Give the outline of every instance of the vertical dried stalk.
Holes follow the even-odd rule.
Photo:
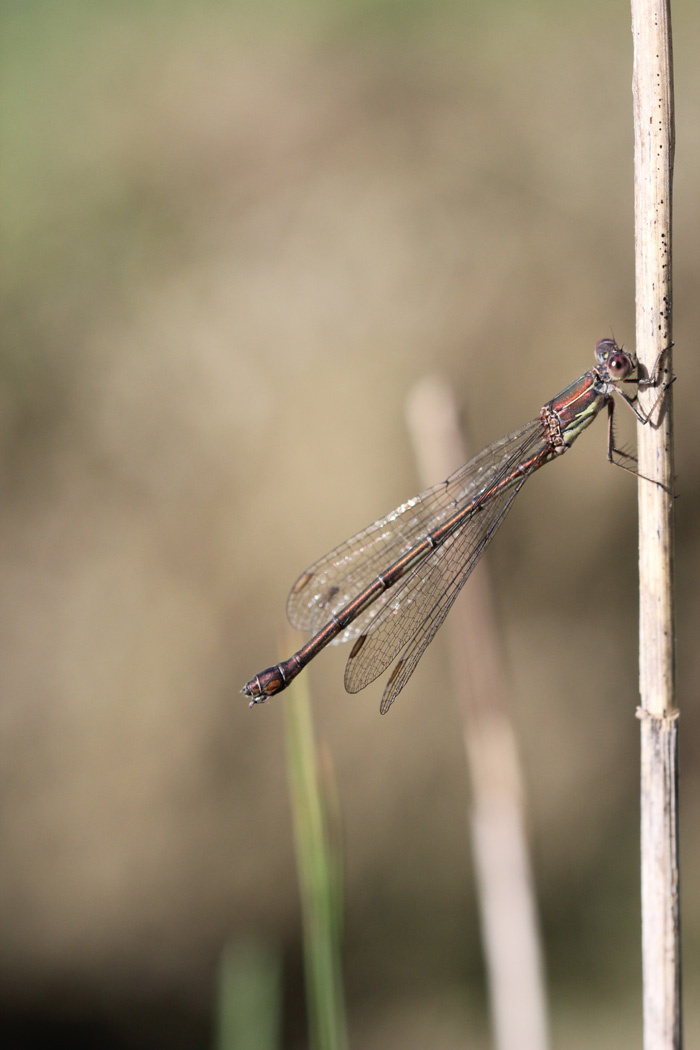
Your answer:
[[[650,425],[638,427],[639,474],[660,484],[639,480],[641,762],[641,811],[644,1037],[644,1050],[680,1050],[681,1038],[679,867],[678,862],[678,722],[674,694],[673,551],[673,492],[672,401],[669,389],[655,410]],[[632,26],[634,46],[634,76],[636,301],[636,344],[640,362],[650,371],[658,354],[672,343],[671,236],[674,121],[670,0],[632,0]],[[640,397],[642,410],[652,408],[655,394],[652,390]],[[665,355],[662,380],[671,375],[671,351]]]
[[[472,572],[468,587],[459,596],[446,624],[453,684],[461,708],[472,793],[470,818],[473,852],[495,1045],[500,1050],[545,1050],[548,1044],[546,1002],[538,919],[525,828],[520,771],[515,740],[506,706],[506,695],[486,564],[484,560]],[[461,439],[454,400],[448,388],[438,381],[426,379],[415,387],[406,410],[421,475],[425,485],[447,475],[468,458]]]

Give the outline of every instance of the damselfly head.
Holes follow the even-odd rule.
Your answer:
[[[637,366],[636,356],[632,353],[624,350],[616,345],[614,339],[609,338],[598,341],[595,350],[597,363],[606,369],[611,381],[615,382],[629,378]]]

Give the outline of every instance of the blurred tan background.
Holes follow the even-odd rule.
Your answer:
[[[428,371],[453,382],[475,449],[520,424],[591,364],[594,341],[610,333],[634,346],[630,15],[626,5],[410,2],[152,3],[7,3],[2,5],[2,355],[0,359],[2,798],[0,898],[3,1026],[11,1046],[146,1047],[212,1046],[217,972],[223,947],[255,933],[279,948],[285,959],[285,1046],[305,1046],[297,893],[284,767],[282,698],[249,712],[239,687],[276,657],[288,587],[307,563],[418,489],[402,406],[413,382]],[[605,461],[605,426],[600,420],[566,457],[527,485],[490,553],[529,801],[529,822],[547,957],[555,1047],[640,1046],[636,533],[635,482]],[[342,691],[343,649],[328,650],[310,670],[320,733],[333,753],[344,817],[347,876],[346,980],[352,1045],[363,1048],[486,1047],[489,1035],[465,819],[465,776],[458,715],[442,669],[444,641],[439,636],[388,718],[379,718],[380,684],[352,698]],[[698,4],[679,0],[674,9],[677,107],[675,306],[677,441],[678,684],[682,718],[682,849],[687,1042],[700,1041],[700,840],[698,587],[700,236]]]

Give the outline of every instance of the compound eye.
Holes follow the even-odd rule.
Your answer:
[[[607,369],[613,380],[618,380],[626,378],[632,370],[632,365],[629,356],[621,351],[617,351],[609,356],[606,362]]]
[[[608,338],[599,341],[596,345],[595,350],[595,355],[599,364],[603,364],[618,349],[613,339]]]

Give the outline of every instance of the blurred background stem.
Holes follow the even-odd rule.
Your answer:
[[[507,707],[507,691],[486,559],[482,559],[473,571],[468,585],[458,598],[444,628],[448,639],[452,686],[462,719],[471,794],[469,817],[492,1025],[496,1050],[545,1050],[548,1044],[546,995],[538,913],[526,834],[522,780],[516,742]],[[447,476],[469,458],[460,430],[454,397],[448,386],[436,378],[427,378],[415,385],[407,402],[407,415],[422,484],[427,485]]]
[[[281,1044],[282,966],[279,952],[259,939],[252,939],[227,944],[224,950],[219,973],[219,994],[217,1016],[217,1050],[279,1050]]]
[[[304,959],[310,1044],[312,1050],[346,1050],[347,1040],[341,957],[342,925],[342,867],[337,800],[329,755],[325,754],[321,764],[316,747],[307,675],[294,682],[284,699],[288,778],[294,828],[295,850],[302,908]]]

